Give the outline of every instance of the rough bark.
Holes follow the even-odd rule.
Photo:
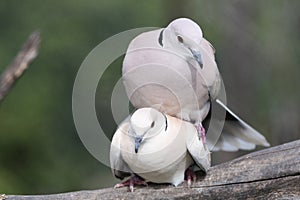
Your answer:
[[[11,89],[15,82],[23,73],[28,67],[32,60],[35,59],[38,54],[38,50],[40,41],[40,36],[39,32],[33,32],[29,37],[28,39],[13,61],[2,74],[0,77],[0,102],[1,102]]]
[[[205,176],[198,172],[198,180],[189,190],[184,182],[179,188],[168,185],[151,184],[147,187],[137,187],[133,193],[128,192],[128,188],[124,188],[116,189],[110,188],[91,191],[80,191],[60,194],[44,195],[23,196],[19,195],[9,195],[5,197],[10,200],[26,200],[30,199],[37,200],[65,200],[94,199],[280,199],[300,199],[300,140],[248,154],[229,162],[212,167]]]

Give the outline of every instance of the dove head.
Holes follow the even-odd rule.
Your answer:
[[[134,137],[135,141],[135,152],[137,153],[139,148],[141,144],[147,140],[149,140],[161,132],[165,130],[164,127],[166,127],[166,116],[158,111],[152,108],[141,108],[134,112],[130,119],[130,127],[131,135]]]
[[[192,19],[184,18],[180,18],[173,21],[168,25],[166,29],[169,30],[175,34],[176,38],[179,43],[189,43],[189,41],[192,41],[197,44],[201,44],[200,43],[203,37],[203,34],[201,29],[198,24],[191,20]]]
[[[168,45],[172,47],[178,51],[180,53],[185,54],[189,54],[197,61],[201,68],[203,67],[203,62],[201,57],[200,48],[200,44],[203,38],[203,34],[201,29],[198,24],[191,20],[192,19],[184,18],[180,18],[171,22],[165,29],[167,37]]]

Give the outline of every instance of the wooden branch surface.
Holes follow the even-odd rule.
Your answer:
[[[9,65],[5,71],[4,71],[0,77],[0,103],[8,93],[14,84],[15,82],[23,73],[28,67],[32,60],[38,55],[38,51],[40,40],[40,36],[39,32],[33,32],[29,37],[28,39],[10,66]]]
[[[198,181],[188,190],[186,183],[178,187],[174,187],[169,185],[163,185],[151,184],[147,187],[137,187],[133,193],[128,192],[128,188],[124,188],[116,189],[110,188],[91,191],[82,191],[59,194],[28,196],[21,196],[11,195],[7,196],[7,200],[66,200],[95,199],[280,199],[300,199],[300,140],[248,154],[232,161],[215,166],[210,169],[205,177],[198,172]]]

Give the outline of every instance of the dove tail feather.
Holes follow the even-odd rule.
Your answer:
[[[228,151],[238,151],[239,149],[246,150],[250,150],[254,149],[256,145],[259,145],[267,147],[270,146],[265,137],[253,128],[234,113],[224,104],[217,98],[216,103],[224,109],[226,110],[226,117],[224,127],[217,143],[214,147],[212,151],[221,151],[219,150]]]

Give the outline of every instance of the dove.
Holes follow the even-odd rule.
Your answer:
[[[123,61],[122,72],[123,83],[128,97],[130,101],[135,108],[139,108],[150,107],[155,108],[164,113],[195,124],[198,134],[202,137],[202,141],[206,144],[206,136],[207,122],[211,112],[213,103],[226,113],[225,124],[222,134],[216,145],[211,141],[207,141],[208,145],[216,150],[235,151],[239,149],[245,149],[249,150],[255,148],[255,145],[270,146],[264,137],[229,109],[218,96],[221,88],[222,82],[221,78],[215,58],[215,49],[209,41],[204,38],[202,30],[198,24],[190,19],[186,18],[179,18],[172,21],[167,27],[143,33],[134,38],[130,43]],[[210,138],[215,138],[219,135],[219,131],[210,131],[215,135]]]
[[[131,176],[129,180],[116,185],[115,188],[129,185],[132,192],[134,184],[141,184],[146,185],[146,181],[157,183],[169,183],[176,186],[183,182],[186,174],[190,187],[192,177],[195,181],[195,175],[193,172],[194,163],[205,172],[208,170],[211,164],[210,152],[205,149],[194,125],[190,123],[160,112],[153,108],[142,108],[137,110],[119,126],[112,139],[110,154],[110,161],[113,174],[120,179]]]

